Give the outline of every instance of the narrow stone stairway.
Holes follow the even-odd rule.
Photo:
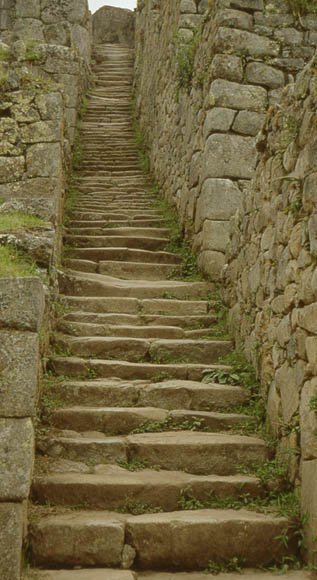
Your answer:
[[[80,192],[65,234],[64,269],[60,276],[60,300],[65,309],[54,338],[55,352],[49,362],[53,377],[49,391],[60,404],[51,414],[49,431],[38,440],[40,470],[35,475],[32,494],[35,506],[30,532],[33,565],[45,570],[45,577],[57,580],[202,580],[209,562],[239,561],[247,568],[279,563],[293,548],[277,538],[287,537],[289,524],[287,519],[244,509],[204,509],[204,503],[212,496],[236,498],[243,493],[256,497],[260,492],[259,481],[254,477],[238,474],[238,467],[250,461],[263,462],[269,457],[266,443],[257,437],[238,435],[231,431],[247,420],[245,415],[228,412],[228,408],[246,403],[246,392],[238,386],[201,383],[202,373],[207,368],[229,368],[217,365],[217,360],[232,349],[231,341],[213,339],[213,326],[216,321],[209,283],[172,280],[181,268],[179,256],[165,250],[169,233],[148,179],[140,170],[131,117],[132,50],[114,45],[100,45],[94,51],[96,84],[90,95],[81,134],[83,153],[77,186]],[[186,498],[202,505],[201,509],[191,510]]]

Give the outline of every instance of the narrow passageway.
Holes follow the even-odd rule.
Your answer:
[[[83,151],[77,187],[80,191],[65,238],[64,271],[60,278],[60,301],[66,307],[55,338],[56,353],[51,356],[50,368],[56,379],[51,388],[61,405],[52,413],[50,432],[38,442],[40,453],[45,456],[45,469],[34,477],[32,493],[37,512],[31,527],[31,548],[35,566],[47,570],[47,577],[56,580],[172,580],[200,580],[207,577],[201,572],[213,562],[235,562],[246,567],[265,566],[282,560],[294,547],[276,539],[288,535],[288,519],[254,511],[210,508],[210,498],[238,498],[242,492],[250,497],[259,495],[259,479],[237,472],[242,463],[265,461],[268,455],[266,443],[257,437],[237,434],[233,431],[246,420],[245,414],[230,412],[230,408],[245,404],[247,395],[239,386],[201,383],[203,370],[217,366],[217,361],[232,349],[231,341],[213,338],[214,312],[211,285],[206,281],[188,282],[174,278],[180,267],[180,257],[166,250],[169,232],[147,176],[140,171],[131,114],[132,50],[117,45],[99,45],[94,50],[96,84],[90,95],[81,134]]]

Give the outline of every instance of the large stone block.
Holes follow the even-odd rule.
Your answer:
[[[22,417],[29,416],[34,414],[37,397],[38,379],[39,351],[38,337],[37,334],[28,332],[0,330],[0,403],[1,415],[4,417]]]
[[[232,127],[233,131],[246,135],[255,136],[259,131],[263,123],[265,118],[265,114],[262,114],[251,111],[240,111],[237,116]]]
[[[204,138],[207,139],[210,134],[216,132],[225,132],[229,131],[232,125],[236,112],[235,110],[224,108],[218,107],[214,107],[208,111],[206,117],[203,130]]]
[[[276,372],[276,385],[277,389],[280,394],[281,398],[281,403],[283,419],[285,423],[289,423],[290,420],[295,413],[298,412],[299,404],[299,391],[296,385],[295,378],[294,370],[285,362]]]
[[[301,395],[300,412],[301,442],[302,457],[305,459],[317,458],[317,439],[316,435],[317,431],[317,414],[315,410],[311,409],[311,401],[315,399],[317,395],[317,379],[316,377],[304,384]]]
[[[198,266],[203,273],[209,276],[211,280],[215,281],[219,281],[222,275],[222,271],[226,261],[225,256],[223,253],[215,251],[203,251],[199,254],[197,262]]]
[[[61,176],[62,166],[62,162],[61,143],[39,143],[28,148],[26,157],[27,173],[28,177],[57,177]]]
[[[241,51],[247,55],[255,58],[269,56],[278,56],[280,48],[279,43],[262,36],[243,30],[239,30],[231,28],[220,27],[216,36],[215,43],[215,50],[221,52],[225,52],[229,51],[234,52],[241,53]]]
[[[308,556],[309,561],[316,565],[317,565],[316,543],[317,531],[317,488],[316,484],[317,478],[317,459],[307,461],[303,461],[301,468],[302,483],[301,490],[301,498],[302,514],[308,514],[308,521],[305,526]]]
[[[60,182],[55,178],[34,178],[8,184],[0,184],[0,195],[3,199],[22,198],[35,198],[40,202],[41,198],[59,197],[60,189]]]
[[[39,278],[35,277],[27,277],[23,278],[4,278],[0,279],[0,327],[7,327],[12,329],[33,331],[34,332],[38,331],[42,322],[45,304],[43,286]]]
[[[14,29],[18,36],[26,41],[30,40],[30,39],[42,42],[44,41],[43,26],[41,21],[37,19],[31,18],[18,18],[15,22]]]
[[[45,94],[41,94],[36,97],[36,104],[41,116],[42,120],[57,120],[61,118],[63,109],[63,99],[61,93],[47,93]]]
[[[0,503],[0,576],[2,580],[20,580],[22,545],[23,515],[22,503]]]
[[[243,78],[243,66],[242,61],[240,57],[228,54],[216,54],[213,59],[211,68],[213,77],[216,78],[220,78],[235,82],[241,82]]]
[[[264,112],[267,107],[267,91],[262,87],[256,87],[252,85],[245,85],[222,79],[215,79],[210,86],[210,100],[215,106],[224,107],[241,110],[248,110],[260,112]]]
[[[233,182],[227,179],[207,179],[203,185],[202,190],[197,203],[195,226],[195,231],[197,232],[201,230],[203,222],[207,219],[212,220],[229,220],[231,217],[241,205],[242,197],[241,191],[239,189]]]
[[[317,302],[306,306],[299,311],[298,316],[298,322],[300,326],[309,332],[317,334]]]
[[[33,425],[31,419],[0,419],[0,464],[1,468],[0,489],[0,497],[2,501],[21,501],[28,498],[30,488],[34,457],[34,434]]]
[[[21,138],[23,143],[31,143],[56,142],[60,142],[62,138],[62,128],[61,121],[39,121],[22,127],[21,132]]]
[[[230,225],[229,221],[217,221],[205,220],[203,224],[202,235],[202,250],[211,250],[219,252],[225,252],[228,243],[230,239],[229,235]]]
[[[79,56],[83,58],[87,61],[91,60],[90,59],[90,52],[91,48],[90,41],[90,36],[88,30],[79,24],[74,24],[72,28],[72,34],[71,32],[73,46],[78,52]]]
[[[26,3],[25,0],[16,0],[16,12],[19,16],[21,18],[33,18],[38,19],[40,16],[40,0],[28,0]]]
[[[215,21],[218,26],[226,26],[235,28],[248,30],[252,30],[253,26],[253,17],[248,13],[237,10],[224,9],[218,11],[216,15]]]
[[[282,72],[268,65],[262,63],[254,62],[248,64],[246,68],[246,81],[250,83],[258,84],[266,86],[272,89],[281,87],[285,85],[284,75]]]
[[[23,175],[25,167],[25,161],[23,155],[22,156],[10,158],[6,157],[0,157],[0,182],[1,184],[9,182],[15,182],[19,180]]]
[[[255,139],[252,137],[246,137],[238,135],[224,134],[220,134],[214,133],[207,140],[204,155],[202,174],[203,179],[212,177],[217,178],[251,179],[255,168],[256,158]]]

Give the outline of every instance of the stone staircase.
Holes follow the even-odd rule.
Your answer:
[[[230,341],[213,340],[213,326],[216,320],[210,293],[214,289],[206,282],[188,282],[170,279],[180,270],[179,257],[165,250],[169,233],[146,176],[140,171],[131,118],[131,88],[133,57],[130,49],[114,45],[95,46],[95,65],[96,85],[89,97],[87,114],[82,125],[83,156],[78,181],[79,196],[65,234],[64,271],[60,277],[61,302],[66,307],[53,342],[56,354],[51,356],[50,367],[56,378],[50,387],[54,397],[64,404],[52,412],[50,432],[38,441],[42,470],[34,478],[32,494],[36,507],[31,527],[31,548],[35,565],[45,570],[45,577],[57,580],[203,580],[209,561],[226,562],[236,559],[246,567],[265,566],[279,562],[293,550],[278,539],[288,535],[289,522],[286,518],[245,510],[204,509],[204,502],[212,496],[237,498],[242,493],[256,497],[261,493],[259,481],[254,477],[239,474],[237,467],[250,461],[263,462],[269,457],[265,441],[255,437],[234,434],[231,430],[247,420],[245,415],[227,412],[229,407],[246,404],[246,392],[238,386],[201,383],[202,371],[208,368],[229,369],[216,362],[233,348]],[[186,496],[201,504],[202,509],[187,509]]]

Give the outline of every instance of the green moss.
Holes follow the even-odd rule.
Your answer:
[[[43,227],[47,225],[47,222],[45,222],[41,219],[33,215],[27,214],[23,212],[11,212],[4,214],[0,214],[0,232],[8,232],[17,231],[23,229],[34,229]]]
[[[36,276],[40,275],[35,261],[23,253],[14,248],[10,246],[0,246],[0,278],[9,277],[15,277]]]

